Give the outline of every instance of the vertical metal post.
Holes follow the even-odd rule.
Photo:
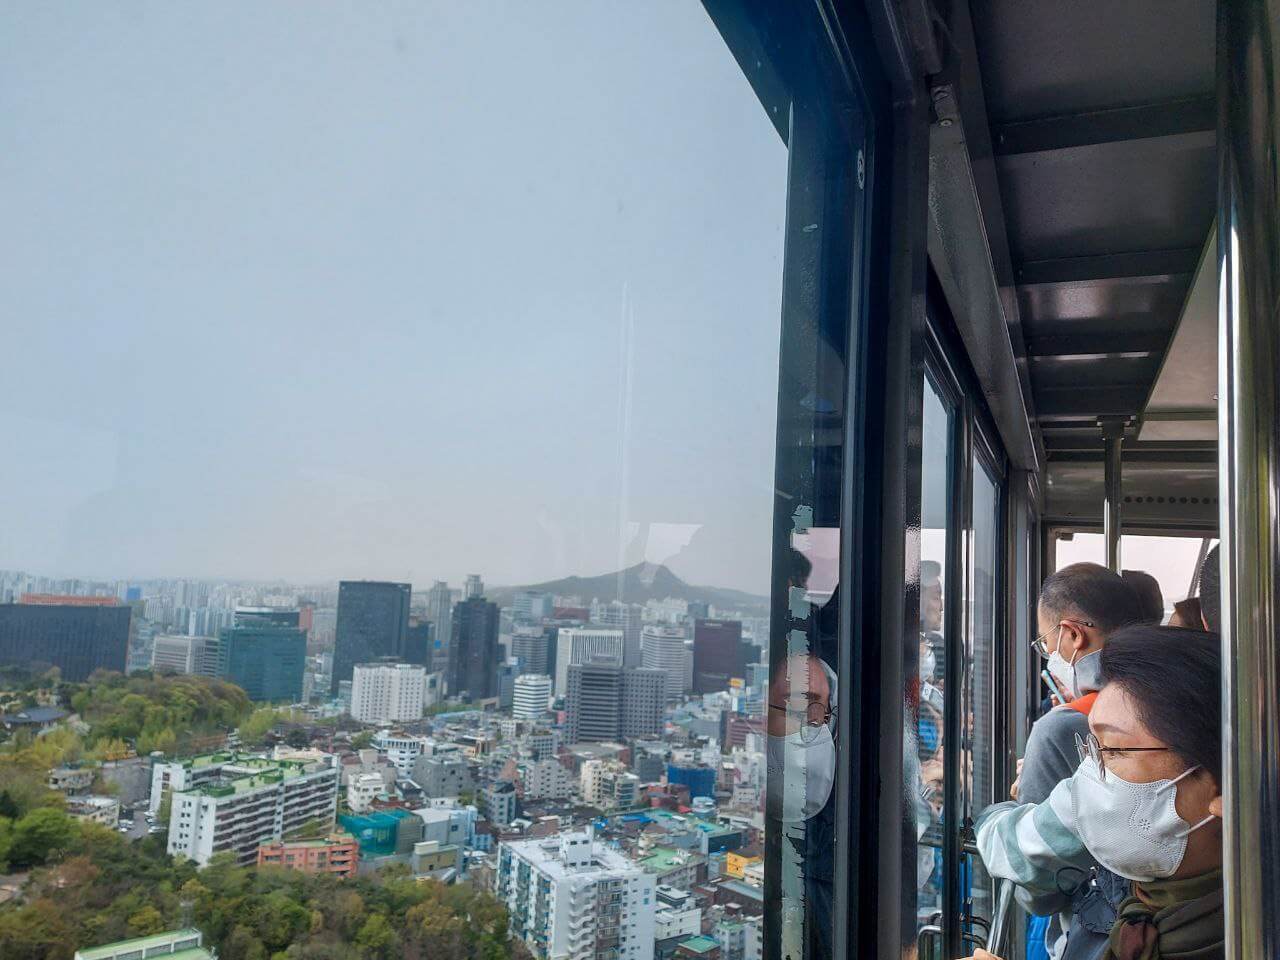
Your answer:
[[[1125,422],[1120,419],[1105,419],[1100,421],[1104,442],[1104,537],[1106,548],[1106,566],[1119,574],[1121,567],[1121,507],[1122,447]]]
[[[1280,335],[1276,327],[1277,293],[1280,288],[1280,203],[1275,178],[1280,101],[1276,25],[1280,20],[1280,0],[1223,0],[1218,7],[1218,240],[1220,300],[1219,335],[1219,460],[1223,660],[1225,957],[1229,960],[1253,960],[1280,955],[1280,851],[1275,826],[1280,810],[1280,684],[1277,673],[1278,510],[1278,398],[1280,394]]]

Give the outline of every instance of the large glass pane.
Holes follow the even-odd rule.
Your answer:
[[[961,718],[964,743],[962,798],[964,821],[969,823],[994,799],[994,749],[997,732],[995,697],[997,642],[996,633],[1000,591],[1000,544],[999,483],[977,454],[971,459],[972,499],[972,522],[970,534],[969,576],[966,601],[968,616],[965,665],[965,709]],[[966,899],[966,915],[991,918],[991,884],[977,857],[965,856],[961,882],[961,895]]]
[[[1207,549],[1217,544],[1217,537],[1210,538],[1207,547],[1200,536],[1170,536],[1135,534],[1121,534],[1121,556],[1123,569],[1145,572],[1155,579],[1160,589],[1162,605],[1162,620],[1167,620],[1177,602],[1197,594],[1193,588],[1198,572],[1198,565]],[[1105,564],[1105,539],[1101,533],[1076,532],[1067,538],[1060,535],[1055,544],[1055,568],[1060,569],[1073,563],[1086,562]]]
[[[904,738],[908,750],[904,760],[913,815],[914,838],[916,846],[913,899],[916,904],[912,940],[920,927],[940,927],[944,890],[943,854],[945,763],[947,747],[944,736],[946,699],[947,623],[944,609],[948,576],[948,548],[953,516],[950,492],[954,412],[927,376],[924,388],[922,443],[919,635],[908,644],[906,706],[909,727]]]
[[[11,132],[0,163],[6,360],[0,386],[5,446],[0,503],[0,676],[20,675],[2,706],[75,707],[80,724],[40,741],[42,768],[4,797],[56,808],[46,768],[71,759],[131,765],[114,796],[138,861],[105,863],[106,843],[40,852],[14,869],[81,853],[101,863],[64,872],[71,885],[109,869],[124,893],[49,937],[79,950],[116,932],[197,926],[223,956],[348,953],[356,939],[382,956],[434,956],[474,932],[431,886],[398,883],[397,874],[473,883],[534,956],[629,960],[700,955],[828,958],[835,942],[836,741],[842,639],[839,625],[850,380],[865,169],[857,110],[827,102],[813,49],[790,71],[726,45],[701,3],[175,3],[69,0],[0,11],[0,109]],[[336,829],[370,884],[399,884],[360,902],[404,904],[367,923],[311,880],[271,881],[272,910],[236,911],[223,894],[250,888],[256,864],[301,862]],[[921,688],[924,777],[939,786],[942,634],[934,624],[915,646],[937,658]],[[938,795],[922,796],[922,839],[935,841]],[[233,861],[192,882],[177,859]],[[0,733],[0,752],[17,755],[35,736]],[[939,565],[945,551],[931,532],[924,551]],[[277,789],[305,775],[308,791]]]

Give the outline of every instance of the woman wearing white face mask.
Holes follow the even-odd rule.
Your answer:
[[[1075,775],[1059,784],[1042,804],[1028,805],[999,804],[983,813],[978,825],[978,845],[990,874],[1019,883],[1019,901],[1036,912],[1060,911],[1064,916],[1065,942],[1057,945],[1059,960],[1209,960],[1223,956],[1220,760],[1220,642],[1217,635],[1169,627],[1137,626],[1114,633],[1101,653],[1101,690],[1089,716],[1090,733],[1080,741],[1081,764]]]

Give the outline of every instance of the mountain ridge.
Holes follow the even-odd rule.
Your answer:
[[[616,600],[642,604],[650,600],[677,599],[689,602],[706,602],[720,609],[768,608],[768,598],[733,589],[688,584],[664,565],[643,562],[620,571],[588,577],[574,576],[522,586],[496,587],[487,593],[487,599],[504,606],[510,605],[516,592],[535,591],[564,596],[578,596],[585,605],[596,599],[605,602]]]

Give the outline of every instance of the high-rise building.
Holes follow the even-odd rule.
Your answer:
[[[297,609],[259,606],[260,607],[237,606],[234,611],[233,626],[251,623],[258,624],[267,624],[285,627],[301,628],[301,611]]]
[[[479,574],[469,574],[466,579],[464,596],[464,600],[468,600],[480,598],[484,596],[484,584]]]
[[[447,680],[450,675],[452,618],[452,595],[447,582],[437,580],[427,595],[427,617],[433,625],[433,632],[431,654],[431,669],[435,672],[443,672]]]
[[[725,620],[697,619],[694,626],[693,653],[693,692],[698,693],[710,693],[728,690],[731,678],[744,678],[745,665],[742,659],[742,625],[739,621]]]
[[[184,765],[203,774],[199,782],[186,786],[181,777],[169,770],[166,780],[171,786],[171,804],[168,831],[168,853],[184,855],[204,867],[215,852],[229,851],[242,866],[256,861],[259,846],[316,820],[331,829],[336,811],[339,774],[330,757],[312,761],[269,760],[264,757],[227,755],[192,759]],[[184,766],[183,762],[154,765],[153,776],[160,767]],[[159,809],[153,778],[152,810]]]
[[[592,662],[570,665],[565,718],[565,739],[567,743],[614,741],[629,737],[650,737],[662,734],[666,695],[666,674],[661,671],[640,668],[628,670],[616,664]]]
[[[508,907],[512,935],[524,941],[540,957],[596,958],[602,954],[624,960],[652,960],[654,949],[655,876],[630,861],[621,851],[594,842],[592,833],[564,833],[539,839],[505,842],[500,845],[495,880],[496,895]]]
[[[550,594],[540,591],[520,591],[515,594],[512,606],[512,618],[517,623],[526,623],[539,624],[544,619],[551,617],[554,607],[554,599]]]
[[[625,670],[621,708],[621,735],[624,739],[660,736],[663,732],[666,701],[666,689],[667,675],[662,671],[643,668]]]
[[[542,626],[516,622],[511,639],[511,656],[520,662],[521,673],[550,676],[548,668],[548,637],[546,629]]]
[[[246,617],[238,625],[220,631],[218,650],[218,675],[243,688],[251,700],[296,703],[302,701],[304,673],[306,668],[306,634],[296,626],[281,626],[266,620],[257,623]]]
[[[154,637],[151,650],[150,668],[154,671],[190,675],[217,676],[220,644],[218,639],[213,637],[159,634]]]
[[[429,618],[411,615],[407,630],[406,650],[404,656],[404,662],[421,665],[431,672],[436,669],[432,656],[432,644],[435,631],[433,622]]]
[[[403,658],[406,654],[411,584],[373,581],[340,581],[339,586],[334,662],[331,683],[331,693],[337,694],[340,682],[351,680],[355,664],[373,661],[385,657]]]
[[[426,668],[417,664],[370,663],[356,665],[353,670],[351,716],[358,721],[372,724],[419,720],[423,717],[427,680]]]
[[[648,625],[642,629],[642,661],[645,668],[661,670],[667,675],[666,698],[670,700],[678,699],[686,689],[686,675],[690,669],[685,633],[682,628],[654,625]]]
[[[42,667],[57,666],[64,681],[83,682],[97,669],[125,672],[130,630],[131,607],[117,604],[114,598],[101,598],[107,602],[91,604],[51,602],[0,604],[0,663],[20,665],[34,670]],[[79,601],[99,598],[75,598]]]
[[[513,707],[514,697],[514,681],[520,675],[519,662],[514,659],[507,659],[498,666],[497,684],[499,709],[506,711]]]
[[[543,675],[526,674],[515,678],[512,714],[516,720],[538,720],[546,715],[552,690],[552,683],[550,677]]]
[[[568,670],[571,665],[591,662],[612,663],[618,666],[623,666],[623,631],[619,629],[590,627],[562,627],[558,630],[555,672],[555,696],[567,695]]]
[[[691,619],[705,619],[709,617],[710,613],[709,603],[702,601],[690,601],[687,605],[687,617]]]
[[[450,663],[451,673],[448,685],[449,695],[464,697],[477,701],[497,696],[498,664],[499,607],[481,597],[472,597],[456,605],[453,610],[452,640],[453,646]]]
[[[636,604],[631,604],[618,601],[612,601],[602,607],[599,613],[599,620],[603,625],[622,629],[624,636],[624,650],[623,665],[629,667],[638,667],[642,665],[640,641],[643,624],[643,606]]]

